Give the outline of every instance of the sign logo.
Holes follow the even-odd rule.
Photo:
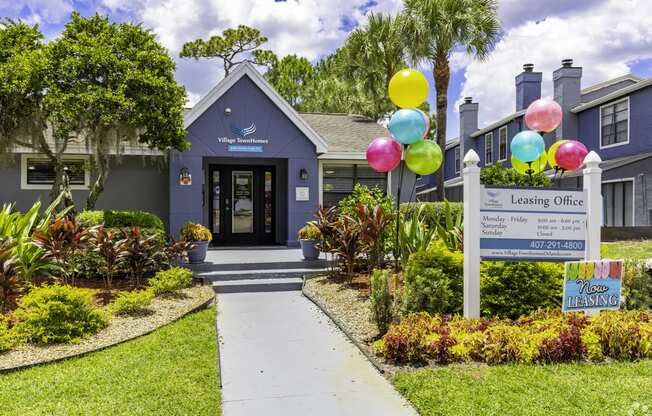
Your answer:
[[[240,128],[235,125],[236,124],[231,124],[230,128],[233,133],[240,136],[244,138],[245,137],[256,132],[256,128],[255,123],[253,123],[248,127],[244,128]]]

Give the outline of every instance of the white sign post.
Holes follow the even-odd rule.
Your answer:
[[[601,171],[598,164],[602,161],[595,152],[589,152],[584,161],[584,190],[540,188],[504,188],[480,186],[479,156],[471,149],[464,157],[463,183],[464,189],[464,317],[469,318],[480,318],[480,262],[482,258],[509,261],[564,261],[581,259],[590,260],[600,260],[600,230],[602,223]]]

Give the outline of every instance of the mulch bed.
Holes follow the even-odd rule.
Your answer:
[[[135,317],[124,317],[116,316],[112,317],[107,327],[98,333],[76,344],[59,344],[43,346],[29,344],[7,352],[0,355],[0,372],[59,360],[84,354],[111,346],[147,334],[160,327],[176,320],[198,309],[214,302],[215,295],[213,289],[209,286],[196,286],[180,291],[179,295],[154,298],[150,307],[151,313],[147,315]]]

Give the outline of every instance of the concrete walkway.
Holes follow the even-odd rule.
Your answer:
[[[416,413],[329,319],[298,291],[265,293],[231,293],[218,295],[218,330],[223,391],[221,396],[224,416],[322,416],[365,416],[415,416]]]

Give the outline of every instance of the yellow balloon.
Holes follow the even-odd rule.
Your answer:
[[[558,147],[562,144],[568,142],[568,140],[559,140],[554,143],[553,143],[549,149],[547,154],[548,158],[548,162],[551,168],[553,168],[553,169],[557,167],[557,163],[555,157],[556,152]]]
[[[537,174],[544,171],[546,167],[547,163],[547,155],[544,151],[536,161],[531,162],[531,165],[528,165],[528,163],[522,162],[517,159],[513,156],[511,157],[512,167],[518,172],[525,175],[529,175],[531,173],[527,171],[531,170],[533,174]]]
[[[425,77],[420,71],[412,69],[403,69],[395,74],[390,80],[388,90],[391,101],[400,108],[416,108],[426,100],[428,92],[428,83]]]

